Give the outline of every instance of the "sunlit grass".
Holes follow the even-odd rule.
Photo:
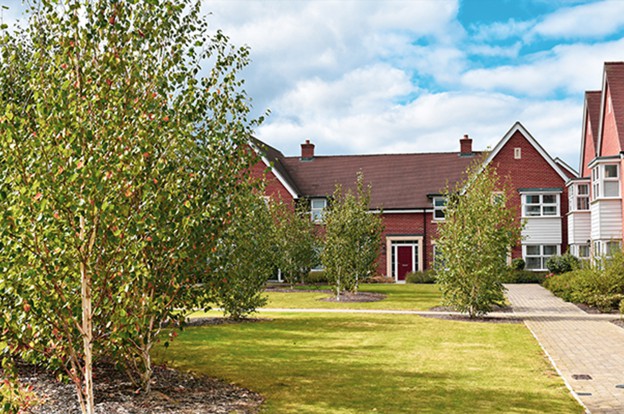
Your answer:
[[[160,348],[156,358],[162,361],[173,360],[178,367],[222,378],[261,393],[266,399],[262,413],[388,413],[578,413],[582,411],[548,363],[536,342],[524,325],[472,323],[437,320],[408,315],[294,314],[271,314],[272,319],[261,322],[188,328],[167,350]]]
[[[356,309],[414,310],[426,310],[441,303],[441,295],[437,286],[432,284],[364,284],[360,286],[360,291],[386,294],[386,298],[376,302],[329,302],[321,300],[328,297],[330,293],[304,291],[287,293],[281,292],[267,292],[269,301],[265,307],[274,308],[301,308],[305,309],[316,308],[327,309],[332,308],[339,309],[343,308]]]

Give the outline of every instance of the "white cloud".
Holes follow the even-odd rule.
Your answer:
[[[497,91],[505,91],[520,95],[535,96],[549,96],[555,93],[562,92],[570,94],[580,94],[586,90],[600,89],[603,62],[617,60],[624,56],[624,38],[620,40],[598,44],[577,44],[556,46],[550,52],[541,52],[527,56],[520,60],[515,65],[501,66],[490,68],[470,70],[463,74],[460,81],[463,86],[480,90]]]
[[[568,39],[572,38],[576,39],[598,37],[609,35],[624,27],[624,2],[620,0],[608,0],[604,1],[580,5],[561,9],[547,16],[531,30],[531,34],[552,38],[557,38]]]
[[[286,116],[259,129],[258,137],[283,150],[286,154],[295,155],[299,153],[299,144],[309,138],[315,143],[319,154],[428,152],[457,151],[459,147],[458,141],[465,133],[473,137],[475,150],[494,146],[515,121],[522,122],[551,155],[561,157],[571,164],[576,166],[580,135],[581,103],[575,100],[549,101],[522,99],[495,93],[444,93],[424,94],[412,102],[404,105],[390,105],[380,101],[377,108],[369,108],[371,112],[348,111],[335,117],[330,107],[324,112],[317,111],[313,117],[303,116],[295,121]]]
[[[491,41],[495,42],[520,37],[536,23],[533,21],[517,21],[514,19],[510,19],[506,22],[495,22],[490,24],[472,25],[470,28],[473,33],[471,38],[475,41]]]

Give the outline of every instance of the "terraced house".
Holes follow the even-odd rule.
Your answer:
[[[601,90],[585,92],[579,177],[571,180],[567,185],[570,196],[570,209],[568,221],[570,249],[573,254],[585,258],[609,255],[615,249],[621,249],[623,230],[623,214],[622,195],[624,191],[622,180],[622,171],[624,164],[624,62],[606,62],[604,66]]]
[[[382,214],[385,227],[378,263],[378,274],[392,277],[397,281],[404,281],[408,272],[430,269],[435,262],[435,242],[438,224],[444,220],[445,202],[442,192],[447,185],[451,187],[462,180],[469,165],[474,162],[483,162],[495,166],[502,177],[509,177],[515,190],[512,203],[517,212],[518,222],[525,220],[522,243],[513,249],[509,258],[524,257],[528,269],[543,270],[548,257],[565,252],[567,248],[567,227],[568,199],[566,181],[578,177],[573,170],[558,159],[553,159],[520,123],[515,123],[488,154],[473,150],[473,140],[466,135],[458,141],[458,152],[325,156],[316,154],[315,145],[309,141],[302,144],[300,156],[285,156],[278,150],[256,139],[253,144],[263,160],[254,167],[254,175],[266,177],[266,195],[295,203],[305,203],[309,207],[311,220],[320,221],[337,183],[348,189],[354,187],[357,173],[362,172],[366,182],[372,185],[371,208],[373,213]]]

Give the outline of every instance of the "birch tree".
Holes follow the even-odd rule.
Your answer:
[[[437,272],[437,281],[442,291],[445,302],[459,311],[468,313],[471,318],[490,312],[493,305],[503,303],[504,297],[503,279],[507,268],[506,262],[510,249],[520,241],[521,224],[516,217],[516,210],[509,202],[513,194],[510,182],[499,177],[495,168],[490,165],[484,166],[479,162],[472,165],[466,172],[467,179],[456,187],[445,191],[447,202],[444,221],[439,222],[436,249],[439,253],[440,268]]]
[[[364,184],[364,178],[361,173],[357,175],[355,191],[344,192],[341,186],[337,186],[332,199],[324,217],[325,233],[323,250],[321,254],[321,260],[338,301],[341,295],[345,291],[357,293],[360,281],[364,278],[374,274],[381,241],[381,234],[383,230],[383,222],[380,214],[371,213],[369,210],[371,187]]]
[[[207,260],[217,237],[227,227],[228,195],[239,187],[249,163],[249,151],[244,150],[250,132],[260,120],[248,120],[249,101],[236,74],[248,63],[248,48],[233,48],[224,34],[208,35],[207,22],[200,15],[200,3],[189,0],[111,1],[58,0],[34,2],[26,29],[0,32],[0,336],[6,362],[15,355],[62,371],[75,385],[83,413],[94,413],[92,366],[103,353],[122,359],[130,355],[141,373],[139,381],[148,391],[151,366],[149,352],[165,320],[183,317],[173,309],[185,305],[185,287],[205,276]],[[205,77],[196,77],[208,59],[211,65]]]

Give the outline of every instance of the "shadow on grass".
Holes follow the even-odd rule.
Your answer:
[[[526,352],[517,338],[526,337],[532,347],[536,347],[528,334],[522,334],[521,327],[503,328],[496,326],[461,327],[455,322],[423,320],[419,317],[298,315],[260,324],[228,325],[188,328],[169,349],[156,357],[161,360],[173,359],[179,367],[223,378],[264,394],[267,400],[263,413],[469,413],[569,413],[582,412],[557,378],[547,378],[545,363],[541,372],[531,372],[526,361],[536,355],[528,355],[523,359],[505,352]],[[495,341],[513,341],[510,351],[500,350],[506,346]]]

